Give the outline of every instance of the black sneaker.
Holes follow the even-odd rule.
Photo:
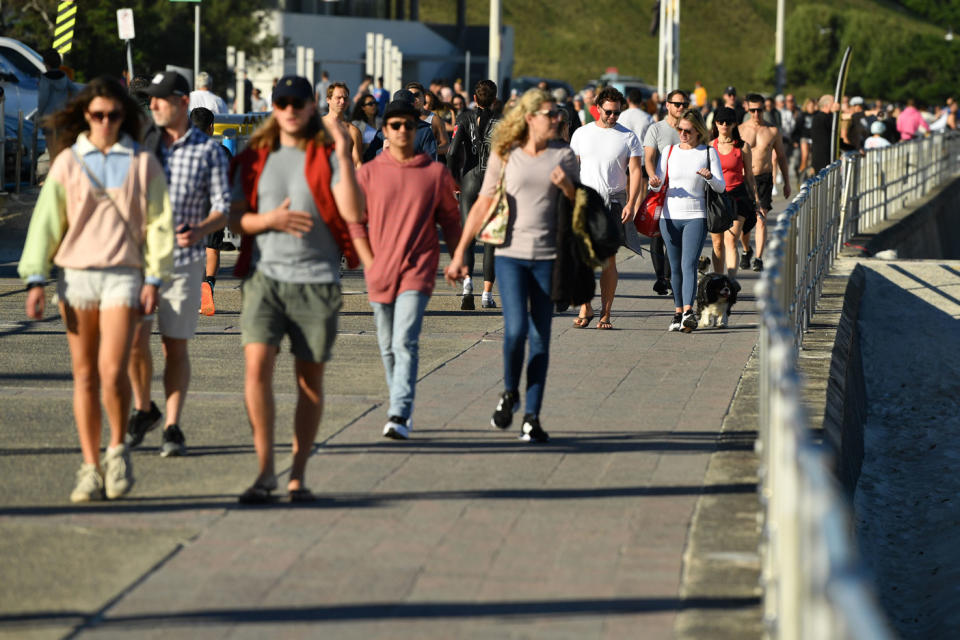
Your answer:
[[[475,310],[475,303],[473,294],[469,295],[463,294],[461,302],[461,310]]]
[[[165,428],[162,435],[162,442],[160,456],[165,457],[180,456],[184,454],[185,450],[185,438],[178,425],[174,424]]]
[[[752,264],[752,270],[756,272],[763,272],[763,263],[761,258],[754,258]]]
[[[668,328],[668,331],[679,331],[682,325],[682,313],[678,312],[674,314],[673,319],[671,323]]]
[[[496,409],[491,420],[491,426],[501,429],[507,429],[511,426],[513,414],[516,410],[519,402],[519,397],[517,392],[513,391],[504,391],[501,396]]]
[[[753,255],[753,251],[751,247],[745,252],[741,252],[740,257],[739,269],[746,269],[750,268],[751,264],[751,259]]]
[[[549,441],[549,434],[543,430],[539,422],[538,417],[531,414],[525,414],[519,439],[525,442],[545,443]]]
[[[161,424],[163,416],[156,404],[151,401],[151,406],[149,411],[134,410],[131,415],[129,420],[125,437],[125,444],[129,447],[136,447],[142,442],[146,434],[156,428]]]
[[[670,288],[669,283],[666,279],[658,278],[653,285],[653,289],[657,294],[662,296],[667,294]]]

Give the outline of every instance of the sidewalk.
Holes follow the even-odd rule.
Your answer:
[[[380,438],[387,396],[369,309],[356,276],[344,280],[347,300],[327,381],[327,408],[320,434],[323,443],[308,467],[307,484],[322,496],[315,505],[241,508],[234,499],[254,476],[255,460],[243,410],[237,293],[230,279],[218,280],[218,315],[202,321],[192,348],[195,375],[184,420],[190,457],[160,461],[154,433],[134,457],[137,485],[128,500],[78,507],[66,501],[79,456],[70,410],[69,358],[59,319],[26,326],[16,282],[0,279],[0,456],[4,463],[0,553],[0,636],[59,637],[77,630],[82,637],[165,637],[172,632],[185,637],[478,638],[670,638],[681,611],[699,610],[719,621],[727,612],[751,623],[727,637],[748,637],[759,629],[759,600],[734,589],[680,589],[687,539],[722,539],[723,531],[689,531],[699,499],[755,501],[756,486],[749,469],[752,442],[719,434],[757,336],[750,271],[729,328],[668,334],[673,303],[652,293],[650,260],[622,253],[613,331],[573,329],[571,311],[554,319],[550,370],[541,420],[552,442],[533,446],[488,426],[502,383],[500,314],[483,311],[463,313],[450,287],[440,283],[425,320],[413,440],[399,443]],[[278,443],[289,443],[293,393],[290,359],[285,355],[277,368]],[[733,474],[706,473],[713,457],[735,453],[738,466]],[[280,448],[278,466],[285,469],[288,444]]]

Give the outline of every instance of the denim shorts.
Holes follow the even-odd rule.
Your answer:
[[[75,309],[96,309],[121,306],[139,309],[142,283],[142,274],[140,269],[132,267],[108,267],[110,268],[63,269],[62,277],[57,281],[57,295],[64,303]]]

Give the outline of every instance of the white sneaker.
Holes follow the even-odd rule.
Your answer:
[[[496,304],[492,292],[485,292],[482,294],[481,305],[482,308],[496,308]]]
[[[472,277],[465,277],[463,281],[463,285],[462,294],[465,296],[474,294],[473,293]]]
[[[98,501],[103,499],[103,479],[96,465],[84,463],[77,472],[76,477],[76,484],[70,496],[70,501],[76,503],[81,502]]]
[[[399,440],[405,440],[409,438],[410,427],[408,425],[412,426],[412,422],[396,416],[391,416],[383,429],[383,436],[387,438]]]
[[[106,497],[111,500],[121,497],[130,491],[135,481],[133,475],[129,449],[124,443],[112,448],[108,448],[103,460],[104,466],[104,477]]]
[[[689,333],[696,329],[698,324],[698,319],[695,313],[691,310],[686,312],[682,315],[680,331],[685,333]]]
[[[669,326],[668,331],[679,331],[681,327],[682,317],[682,313],[675,313],[670,325]]]

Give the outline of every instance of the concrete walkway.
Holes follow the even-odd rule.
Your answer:
[[[127,500],[83,506],[70,505],[68,495],[80,457],[71,414],[69,360],[62,324],[54,315],[36,325],[24,322],[22,289],[8,266],[0,268],[0,572],[0,637],[169,637],[494,638],[664,638],[717,626],[713,637],[753,637],[760,632],[755,558],[748,553],[725,553],[722,541],[728,527],[755,532],[755,480],[749,423],[740,437],[723,437],[720,430],[757,338],[750,272],[729,329],[667,333],[673,302],[653,294],[650,262],[621,251],[621,278],[611,331],[572,329],[572,312],[554,318],[551,360],[542,423],[552,436],[550,444],[534,447],[487,426],[502,385],[500,311],[460,312],[456,293],[440,283],[425,320],[413,439],[407,443],[382,440],[386,392],[369,308],[358,275],[348,274],[340,334],[326,378],[327,404],[318,449],[308,468],[307,482],[322,498],[310,507],[281,502],[262,508],[239,508],[235,496],[254,479],[255,460],[243,406],[237,282],[218,280],[217,316],[202,319],[192,347],[194,378],[183,421],[190,456],[160,460],[156,432],[133,455],[137,484]],[[701,591],[680,583],[702,547],[737,578]],[[278,442],[289,443],[293,398],[291,359],[285,354],[277,368]],[[693,531],[694,513],[733,497],[744,510]],[[680,613],[700,612],[707,617],[677,626]],[[288,444],[281,446],[277,464],[285,469]],[[722,474],[711,459],[735,466]],[[724,619],[737,621],[721,635]],[[153,393],[163,389],[157,374]]]

